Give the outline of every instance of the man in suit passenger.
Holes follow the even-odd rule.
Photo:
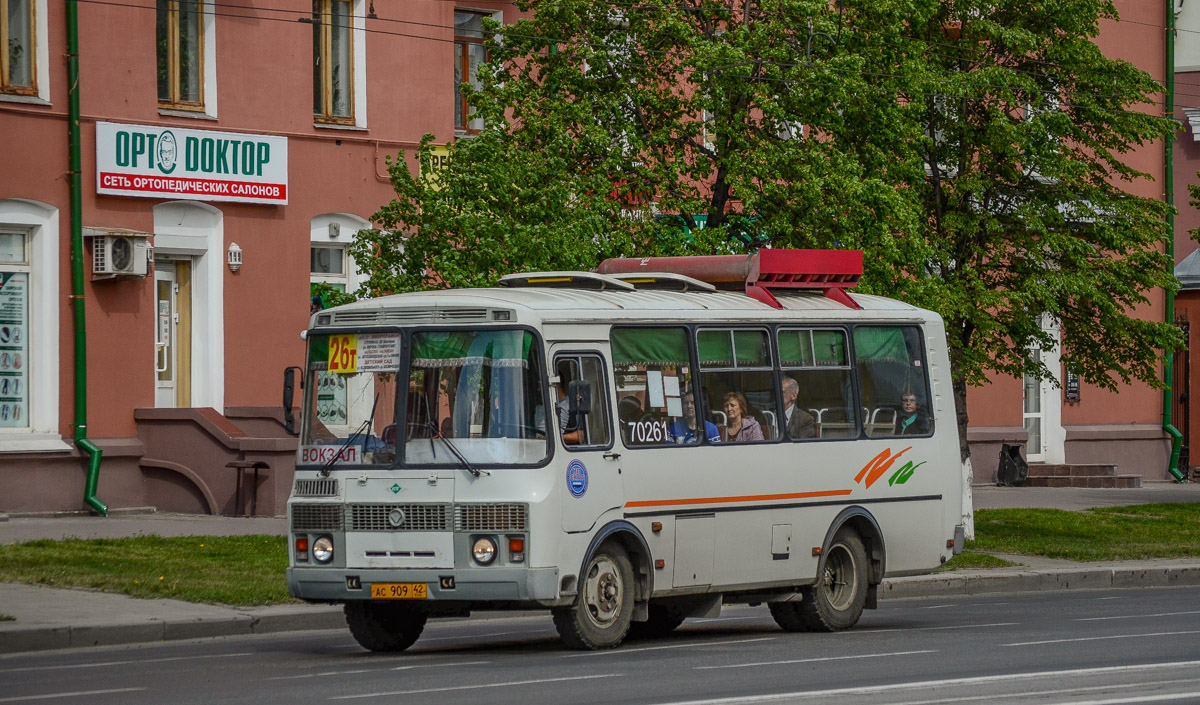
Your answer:
[[[813,416],[796,405],[799,389],[797,381],[790,377],[784,377],[782,384],[782,395],[785,407],[786,424],[784,424],[787,437],[791,439],[808,438],[815,437],[815,422]]]

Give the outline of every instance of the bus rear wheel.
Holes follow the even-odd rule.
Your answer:
[[[669,634],[681,625],[686,620],[686,614],[682,606],[677,604],[665,604],[660,601],[651,601],[648,606],[648,619],[643,622],[632,622],[628,632],[628,639],[651,639],[663,637]]]
[[[800,616],[799,603],[791,602],[774,602],[768,604],[771,615],[779,627],[788,632],[805,632],[810,631],[807,622]],[[809,599],[806,595],[805,600]]]
[[[351,634],[360,645],[369,650],[380,652],[392,652],[403,651],[412,645],[421,635],[428,616],[406,604],[396,603],[364,601],[351,601],[344,604],[344,612]]]
[[[562,641],[570,648],[582,650],[595,650],[615,647],[624,639],[630,627],[634,598],[634,575],[629,559],[623,548],[614,543],[605,543],[589,558],[580,581],[579,593],[574,606],[553,610],[553,620]]]
[[[868,588],[868,565],[865,547],[858,533],[847,527],[843,527],[835,535],[829,547],[824,551],[816,583],[802,591],[803,599],[796,607],[796,613],[808,630],[829,632],[849,629],[857,623],[865,606]]]

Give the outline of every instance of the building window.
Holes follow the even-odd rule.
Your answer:
[[[333,284],[341,291],[346,291],[347,276],[345,263],[346,255],[346,248],[342,246],[310,246],[310,257],[312,281]]]
[[[203,110],[204,44],[203,0],[157,0],[157,53],[158,99],[161,107],[191,110]]]
[[[352,6],[350,0],[313,0],[313,46],[314,68],[313,78],[314,96],[313,110],[316,121],[354,124],[354,89],[352,21]]]
[[[29,352],[30,320],[30,274],[29,233],[21,230],[0,229],[0,429],[28,429],[30,425],[30,357]]]
[[[479,65],[487,59],[486,52],[483,43],[483,28],[482,21],[485,15],[477,13],[456,11],[454,15],[455,25],[455,62],[454,79],[455,101],[455,129],[471,132],[477,132],[483,128],[483,118],[471,117],[475,111],[469,104],[463,90],[463,84],[467,82],[477,88],[481,86],[478,76]]]
[[[0,0],[0,47],[7,49],[0,53],[0,92],[27,95],[37,95],[35,60],[36,58],[34,0]]]

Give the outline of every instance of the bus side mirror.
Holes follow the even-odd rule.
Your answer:
[[[285,367],[284,377],[282,407],[283,405],[284,425],[285,431],[290,435],[299,435],[295,429],[295,418],[293,412],[293,408],[295,381],[295,371],[301,371],[301,368],[294,366]],[[300,386],[303,387],[302,381]]]
[[[582,380],[575,380],[568,383],[567,393],[569,417],[568,426],[564,431],[573,431],[579,429],[583,424],[582,419],[590,413],[591,401],[591,387],[589,382]]]

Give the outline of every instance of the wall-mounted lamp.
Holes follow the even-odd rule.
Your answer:
[[[242,248],[236,243],[231,243],[227,252],[227,262],[231,272],[237,273],[243,262],[242,253]]]

